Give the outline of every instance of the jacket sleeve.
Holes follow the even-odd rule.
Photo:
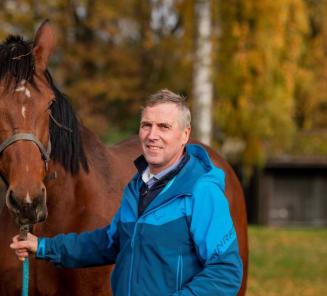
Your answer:
[[[115,263],[116,257],[119,251],[119,243],[117,227],[119,218],[119,211],[113,219],[111,225],[92,231],[83,232],[79,234],[73,233],[57,235],[51,238],[40,237],[38,240],[38,246],[36,254],[36,258],[46,260],[54,263],[57,267],[72,268],[89,267]]]
[[[191,211],[190,230],[198,256],[203,265],[203,269],[187,284],[183,287],[181,291],[176,292],[173,296],[200,296],[204,295],[227,296],[237,295],[241,285],[243,272],[242,263],[239,253],[238,244],[235,229],[230,214],[228,202],[219,184],[206,181],[201,181],[196,186],[193,193],[193,202]]]

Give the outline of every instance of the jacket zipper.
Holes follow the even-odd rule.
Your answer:
[[[183,278],[183,257],[181,253],[180,256],[180,273],[179,286],[179,290],[183,289],[182,288]]]
[[[143,250],[142,239],[142,235],[139,240],[139,245],[140,251],[138,252],[140,252],[138,260],[138,264],[137,269],[138,267],[137,278],[137,283],[141,282],[140,281],[141,268],[141,264],[143,255]],[[141,229],[140,230],[142,233],[142,227],[144,226],[140,225]]]
[[[183,257],[181,253],[178,256],[177,260],[176,275],[176,292],[181,290],[182,286],[183,278]]]
[[[179,255],[177,259],[176,275],[176,292],[179,291],[179,280],[180,266],[181,256]]]
[[[133,232],[133,235],[131,241],[131,246],[132,252],[130,262],[129,280],[128,295],[129,296],[131,296],[131,292],[132,276],[133,271],[134,257],[134,249],[135,237],[138,225],[139,219],[136,220]]]

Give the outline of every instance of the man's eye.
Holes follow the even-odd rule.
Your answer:
[[[171,127],[169,125],[163,124],[164,125],[160,125],[160,128],[164,130],[167,130]]]

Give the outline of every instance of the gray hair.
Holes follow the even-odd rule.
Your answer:
[[[177,94],[167,89],[162,89],[151,95],[149,97],[145,104],[145,106],[143,109],[147,107],[151,107],[157,105],[167,103],[172,103],[176,105],[179,109],[181,113],[181,118],[180,122],[181,128],[190,128],[191,126],[191,113],[189,107],[187,106],[186,99],[185,97]]]

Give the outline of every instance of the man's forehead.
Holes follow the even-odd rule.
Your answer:
[[[141,119],[141,123],[148,123],[156,125],[165,125],[174,126],[176,123],[178,119],[174,117],[167,117],[162,114],[156,115],[152,113],[143,113]]]
[[[141,122],[152,122],[158,124],[162,123],[166,123],[172,125],[179,120],[180,115],[179,110],[175,104],[171,103],[160,103],[162,104],[157,104],[153,106],[148,106],[143,109],[141,116]]]
[[[148,123],[160,125],[158,124],[164,124],[173,125],[175,121],[173,120],[164,119],[156,118],[149,118],[145,116],[142,116],[141,121],[143,123]]]

